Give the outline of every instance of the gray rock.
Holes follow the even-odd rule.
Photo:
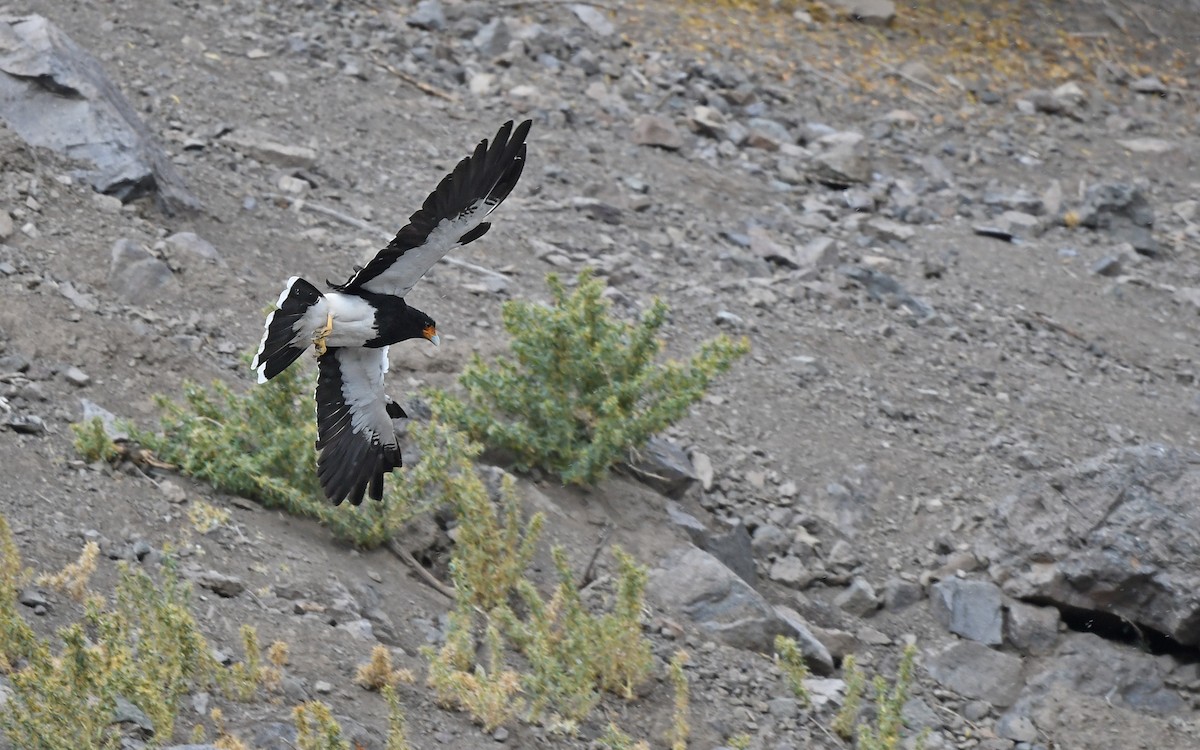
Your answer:
[[[688,618],[705,634],[734,647],[770,653],[776,634],[788,634],[790,630],[767,601],[741,578],[712,555],[694,547],[683,547],[669,551],[649,574],[647,595],[666,609]]]
[[[726,136],[728,123],[724,114],[719,110],[713,107],[700,105],[693,108],[692,116],[690,120],[693,130],[705,136],[720,140]]]
[[[769,231],[761,227],[753,226],[746,232],[749,238],[751,252],[769,262],[786,268],[797,269],[801,266],[794,256],[792,248],[781,244],[774,239]]]
[[[752,536],[752,548],[756,556],[764,558],[786,552],[792,543],[792,536],[778,526],[767,522],[757,527]]]
[[[419,0],[413,12],[405,18],[405,24],[429,31],[441,31],[446,27],[447,21],[441,0]]]
[[[129,303],[141,305],[172,296],[178,292],[178,283],[174,278],[170,267],[135,241],[127,239],[119,239],[112,246],[110,268],[108,278],[109,287]]]
[[[513,39],[513,36],[506,21],[500,17],[495,17],[479,29],[472,40],[472,44],[483,57],[491,59],[504,55]]]
[[[930,593],[930,609],[935,619],[952,633],[988,645],[996,646],[1002,643],[1003,618],[1002,595],[999,587],[989,582],[950,578],[932,585]]]
[[[6,417],[3,424],[16,433],[38,436],[46,434],[46,425],[44,420],[39,416],[31,414],[16,414]]]
[[[907,309],[920,321],[933,316],[935,312],[928,303],[912,295],[899,281],[882,271],[866,266],[843,266],[838,269],[841,274],[861,284],[871,298],[881,302],[894,303]]]
[[[749,131],[745,144],[750,147],[770,151],[779,151],[784,144],[792,144],[795,140],[786,126],[772,119],[760,117],[753,117],[747,123]]]
[[[690,456],[693,469],[700,483],[703,490],[707,492],[713,488],[715,476],[713,465],[711,459],[704,453],[697,451],[693,451]]]
[[[821,236],[813,239],[803,246],[794,249],[792,256],[800,268],[823,268],[835,266],[839,259],[836,240],[826,236]]]
[[[883,589],[883,602],[886,609],[893,611],[898,611],[908,607],[924,598],[924,591],[918,583],[909,581],[899,578],[892,578],[885,582]]]
[[[831,0],[831,4],[856,20],[867,24],[885,26],[890,24],[895,16],[895,3],[891,0]]]
[[[143,739],[149,739],[155,735],[155,729],[151,720],[141,709],[123,697],[118,695],[115,699],[112,723],[124,725],[122,728],[123,732]]]
[[[995,503],[990,526],[977,548],[992,563],[989,571],[996,580],[1004,580],[1004,592],[1017,599],[1040,601],[1057,606],[1104,613],[1165,633],[1186,646],[1200,645],[1200,602],[1194,594],[1200,587],[1200,520],[1195,511],[1195,499],[1200,493],[1200,454],[1154,443],[1117,449],[1078,463],[1043,479],[1031,480]]]
[[[298,747],[297,740],[297,732],[294,724],[287,722],[270,722],[256,725],[250,733],[250,741],[256,750],[294,750]]]
[[[799,589],[803,589],[818,577],[817,573],[809,569],[801,558],[793,555],[786,555],[774,561],[768,569],[767,574],[770,579],[785,585]]]
[[[1175,662],[1107,641],[1094,634],[1070,633],[1053,655],[1039,660],[1040,670],[1029,679],[1025,693],[1016,707],[1021,708],[1037,701],[1055,687],[1064,686],[1074,693],[1101,698],[1110,706],[1121,707],[1150,715],[1169,716],[1190,710],[1176,689],[1168,685],[1166,680]]]
[[[91,382],[91,378],[82,370],[75,366],[70,366],[62,373],[65,380],[73,385],[80,387],[86,386]]]
[[[810,173],[813,179],[827,186],[835,188],[845,188],[868,182],[870,177],[870,166],[858,143],[840,143],[814,156],[810,166]]]
[[[238,151],[261,162],[286,168],[311,169],[317,165],[317,152],[309,147],[279,142],[266,133],[254,130],[235,130],[223,138],[222,142],[228,144]]]
[[[173,251],[172,256],[182,255],[219,265],[225,265],[224,261],[217,249],[206,240],[191,232],[179,232],[169,236],[165,240],[167,246]]]
[[[984,700],[997,707],[1008,707],[1016,700],[1021,690],[1023,662],[1021,658],[998,652],[974,641],[959,641],[926,659],[924,665],[931,676],[945,687],[968,698]]]
[[[152,194],[161,208],[167,212],[194,211],[200,207],[147,127],[96,60],[47,19],[38,15],[0,18],[0,115],[19,136],[34,146],[47,148],[94,165],[84,176],[96,190],[128,202]]]
[[[1036,216],[1042,214],[1046,209],[1044,200],[1023,189],[1009,191],[992,189],[984,192],[981,199],[985,205],[1003,211],[1018,211]]]
[[[609,37],[616,33],[616,27],[607,15],[595,7],[582,4],[573,4],[568,7],[584,25],[595,35],[601,37]]]
[[[656,436],[651,438],[626,465],[636,478],[669,498],[677,499],[683,496],[698,480],[691,462],[684,451],[676,445],[662,438]]]
[[[1154,222],[1154,212],[1141,189],[1135,186],[1124,183],[1104,183],[1091,186],[1086,191],[1083,204],[1079,211],[1079,221],[1082,226],[1095,229],[1106,229],[1124,222],[1140,227],[1151,227]]]
[[[682,135],[672,121],[668,118],[660,115],[646,114],[637,117],[634,122],[631,137],[634,143],[639,145],[659,147],[668,150],[678,150],[683,147],[684,143]]]
[[[670,522],[686,532],[694,545],[701,549],[707,549],[709,535],[708,528],[695,516],[683,510],[679,503],[670,500],[667,504],[667,515]]]
[[[1089,270],[1092,274],[1107,277],[1113,277],[1120,276],[1124,271],[1122,260],[1121,256],[1111,255],[1102,258],[1093,263]]]
[[[1160,154],[1167,153],[1178,148],[1179,144],[1175,142],[1159,138],[1147,137],[1139,137],[1141,138],[1123,139],[1117,141],[1118,145],[1127,150],[1133,153]]]
[[[196,573],[192,578],[200,586],[208,589],[222,597],[227,598],[236,597],[245,590],[245,584],[240,578],[223,574],[213,570]]]
[[[1164,83],[1156,76],[1150,75],[1131,81],[1128,85],[1129,89],[1135,92],[1139,93],[1163,95],[1167,93],[1168,89]]]
[[[751,537],[744,523],[738,521],[728,527],[728,531],[720,534],[711,534],[704,549],[714,556],[751,586],[756,586],[758,582],[757,572],[753,554]]]
[[[48,607],[50,603],[45,594],[41,589],[30,587],[21,590],[18,596],[18,602],[23,605],[31,608],[40,606],[44,607]]]
[[[865,617],[876,610],[880,604],[872,586],[864,579],[860,577],[854,579],[848,587],[835,596],[834,604],[847,613],[860,617]]]
[[[808,623],[799,613],[792,609],[784,606],[776,606],[775,611],[790,631],[784,634],[796,641],[798,648],[810,670],[816,675],[827,676],[834,674],[835,670],[834,660],[829,650],[824,643],[815,636]]]
[[[996,734],[1001,737],[1016,742],[1032,743],[1038,739],[1037,729],[1030,717],[1023,712],[1015,709],[1004,713],[996,723]]]
[[[1005,623],[1005,634],[1009,643],[1015,648],[1028,655],[1043,655],[1051,652],[1058,641],[1061,618],[1058,610],[1053,607],[1041,607],[1014,601],[1007,604],[1007,615]]]

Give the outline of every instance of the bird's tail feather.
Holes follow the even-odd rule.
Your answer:
[[[251,366],[257,371],[259,383],[265,382],[282,372],[304,352],[311,343],[301,329],[301,324],[310,308],[324,297],[314,285],[299,277],[291,277],[277,303],[277,308],[267,318],[263,338]]]

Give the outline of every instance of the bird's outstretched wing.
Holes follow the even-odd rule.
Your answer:
[[[338,505],[347,497],[353,505],[360,505],[366,492],[376,501],[382,498],[385,474],[402,465],[401,454],[391,419],[405,416],[403,410],[384,394],[384,376],[388,367],[387,347],[377,348],[342,347],[330,349],[318,359],[318,380],[315,393],[318,431],[317,448],[319,452],[317,473],[326,498]]]
[[[335,288],[342,292],[360,289],[381,294],[404,296],[428,270],[451,249],[468,243],[484,235],[491,225],[482,220],[505,199],[519,180],[525,163],[526,138],[532,122],[527,120],[514,128],[512,121],[506,122],[499,130],[490,145],[487,138],[480,142],[472,155],[463,159],[440,183],[390,243],[343,285]]]

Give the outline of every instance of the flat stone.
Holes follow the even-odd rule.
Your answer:
[[[974,641],[959,641],[924,660],[924,665],[931,676],[945,687],[968,698],[984,700],[996,707],[1007,707],[1016,700],[1021,690],[1023,662],[1021,658],[999,652]]]
[[[788,634],[789,629],[765,598],[714,556],[698,548],[687,546],[669,551],[650,572],[646,591],[648,596],[669,611],[684,616],[708,636],[734,647],[771,653],[776,634]]]
[[[242,593],[246,588],[244,583],[240,578],[220,573],[214,570],[210,570],[195,574],[192,579],[200,586],[210,590],[222,597],[227,598],[235,597]]]
[[[178,292],[178,285],[169,266],[135,241],[128,239],[119,239],[112,245],[108,282],[111,289],[129,303],[140,305],[171,297]]]
[[[680,499],[698,480],[690,460],[681,447],[655,435],[647,442],[626,465],[637,479],[669,498]]]
[[[86,386],[91,382],[91,378],[82,370],[75,366],[69,366],[63,373],[63,378],[73,385],[80,387]]]
[[[683,147],[684,141],[681,133],[670,119],[660,115],[644,114],[637,117],[634,122],[631,134],[632,141],[638,145],[658,147],[668,150],[678,150]]]
[[[317,153],[314,149],[304,146],[279,142],[269,135],[262,132],[249,129],[245,130],[235,130],[221,140],[244,154],[262,162],[286,168],[311,169],[317,165]]]
[[[1166,153],[1175,150],[1179,145],[1175,142],[1163,139],[1150,137],[1139,138],[1118,140],[1117,143],[1123,148],[1133,153],[1156,154]]]
[[[594,34],[599,37],[609,37],[616,33],[616,27],[607,14],[593,6],[581,4],[573,4],[569,6],[573,14]]]
[[[809,669],[816,675],[827,676],[834,674],[835,668],[833,657],[823,642],[816,637],[807,621],[797,612],[791,608],[780,605],[775,607],[775,611],[790,630],[786,635],[794,640]]]
[[[894,0],[830,0],[831,5],[841,10],[847,15],[865,24],[885,26],[890,25],[896,13]]]
[[[879,602],[871,585],[864,578],[855,578],[848,587],[838,594],[834,599],[835,606],[850,614],[860,617],[865,617],[877,609]]]
[[[405,19],[406,24],[413,27],[430,31],[440,31],[446,27],[447,21],[441,0],[420,0],[416,5],[414,12],[408,15]]]
[[[930,609],[934,617],[952,633],[988,645],[1000,645],[1003,641],[1002,635],[1003,621],[1002,596],[1000,588],[990,582],[950,578],[932,585],[930,592]]]
[[[1038,606],[1012,601],[1007,605],[1007,616],[1005,624],[1005,633],[1010,643],[1024,654],[1039,655],[1050,653],[1058,642],[1061,619],[1059,611],[1053,607]]]
[[[206,240],[191,232],[179,232],[168,236],[165,240],[167,246],[175,252],[220,265],[225,264],[218,250]]]

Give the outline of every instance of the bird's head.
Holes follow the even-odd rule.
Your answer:
[[[412,314],[413,329],[415,332],[411,338],[423,338],[431,342],[436,346],[440,344],[440,337],[438,336],[435,323],[431,317],[421,311],[409,308]]]

